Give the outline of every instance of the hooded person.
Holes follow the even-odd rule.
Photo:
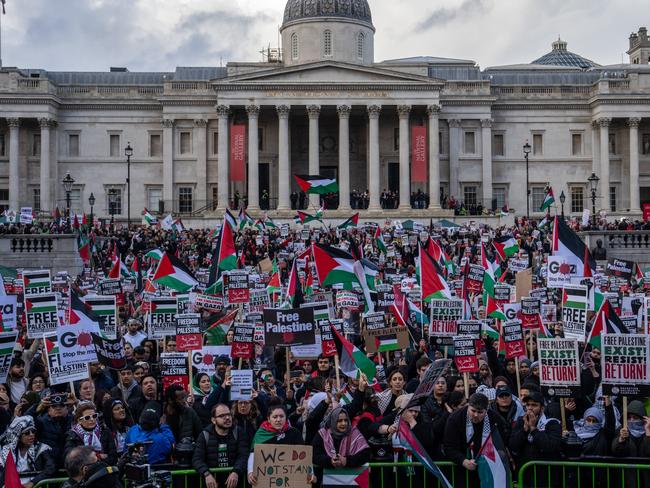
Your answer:
[[[647,416],[643,403],[638,400],[634,400],[628,404],[627,415],[627,428],[621,426],[617,431],[611,447],[612,455],[621,458],[650,458],[650,417]],[[626,487],[650,486],[650,472],[645,472],[637,473],[635,469],[625,470],[625,477]],[[641,480],[637,479],[641,475]]]
[[[576,434],[582,442],[582,456],[608,456],[610,451],[610,447],[615,434],[613,408],[608,398],[606,399],[605,416],[598,407],[591,407],[587,409],[580,420],[574,421],[574,430]]]
[[[132,426],[127,432],[125,441],[126,445],[134,443],[151,441],[153,443],[146,447],[149,464],[158,464],[168,461],[175,441],[174,436],[169,426],[165,423],[161,423],[161,419],[158,413],[155,409],[145,409],[140,416],[138,424]]]
[[[204,428],[211,424],[211,412],[213,407],[219,403],[225,403],[224,388],[216,383],[213,377],[204,372],[197,374],[193,377],[191,387],[193,399],[192,407],[197,414]]]

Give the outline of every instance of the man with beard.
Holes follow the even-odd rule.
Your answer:
[[[139,418],[142,412],[147,409],[151,409],[158,413],[160,417],[163,411],[162,404],[159,400],[158,393],[158,385],[156,377],[151,374],[145,374],[142,379],[141,386],[142,394],[130,407],[134,418]]]

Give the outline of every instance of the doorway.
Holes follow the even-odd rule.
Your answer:
[[[388,190],[392,192],[399,192],[399,163],[392,162],[388,164]]]

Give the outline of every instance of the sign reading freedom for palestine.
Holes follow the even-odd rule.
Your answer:
[[[540,383],[546,395],[558,397],[574,397],[579,394],[580,386],[580,365],[578,353],[578,341],[574,339],[553,339],[539,338],[538,343],[538,347],[540,356]]]
[[[602,334],[601,339],[602,353],[601,357],[602,367],[602,387],[604,395],[643,396],[650,396],[650,364],[649,360],[650,352],[650,336],[643,334]]]
[[[265,342],[265,346],[285,346],[306,345],[315,343],[315,331],[314,308],[278,309],[272,308],[263,310]]]

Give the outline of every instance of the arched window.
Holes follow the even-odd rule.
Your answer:
[[[357,37],[357,55],[359,59],[363,59],[364,55],[364,44],[365,38],[364,33],[360,32]]]
[[[327,56],[331,56],[332,54],[332,32],[329,30],[325,30],[324,33],[323,39],[323,43],[324,49],[323,47],[324,55]]]
[[[291,36],[291,47],[292,59],[297,61],[299,54],[298,37],[297,33],[293,33]]]

